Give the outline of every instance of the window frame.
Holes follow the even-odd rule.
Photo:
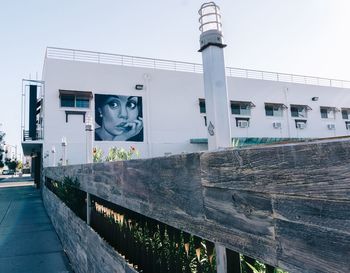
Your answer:
[[[290,109],[291,117],[294,118],[300,118],[307,119],[308,117],[308,111],[312,110],[312,108],[307,105],[290,104]],[[304,116],[300,114],[303,110],[305,113],[305,115]],[[293,107],[295,109],[297,109],[297,111],[293,111]],[[296,116],[295,114],[296,112]]]
[[[60,107],[63,108],[71,108],[86,109],[90,109],[91,105],[91,101],[93,97],[92,92],[83,91],[65,90],[59,90],[59,99]],[[70,102],[68,101],[73,102],[69,105],[65,105],[62,103],[63,101]],[[66,97],[70,97],[70,99],[63,99]],[[81,104],[80,104],[79,101],[82,102],[86,102]]]
[[[206,108],[205,99],[201,98],[197,99],[199,100],[199,108],[200,114],[206,114]]]
[[[335,107],[325,106],[320,106],[320,114],[322,119],[336,119],[336,112],[337,112],[341,111]],[[330,115],[332,112],[332,116]],[[327,112],[324,112],[325,111]]]
[[[341,108],[342,119],[345,120],[349,120],[350,118],[349,119],[350,113],[350,108]],[[344,113],[346,113],[346,118],[344,117]]]
[[[75,107],[75,96],[73,95],[64,94],[60,96],[60,107],[71,107],[69,108]]]
[[[268,117],[282,118],[284,110],[288,109],[288,108],[285,104],[281,103],[264,103],[265,116]],[[272,113],[271,115],[266,111],[270,111]],[[276,115],[277,112],[280,112],[280,115]],[[268,107],[272,109],[271,110],[267,110]]]
[[[350,130],[350,121],[345,121],[345,126],[346,130]],[[348,126],[349,126],[349,127],[348,128]]]
[[[251,109],[255,107],[255,105],[250,101],[230,101],[230,105],[231,113],[232,115],[247,116],[251,116]],[[234,107],[234,106],[238,106],[235,110],[238,110],[238,112],[234,113]],[[246,113],[242,113],[242,111],[246,111]]]

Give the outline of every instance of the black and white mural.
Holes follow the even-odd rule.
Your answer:
[[[131,141],[142,142],[144,138],[143,133],[142,101],[142,97],[136,96],[113,95],[95,94],[95,120],[96,124],[95,135],[95,141]]]

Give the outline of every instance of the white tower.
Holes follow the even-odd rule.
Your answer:
[[[229,103],[227,89],[223,48],[226,46],[223,42],[223,37],[221,29],[222,26],[221,21],[220,9],[213,1],[202,5],[199,11],[200,19],[199,18],[201,35],[200,36],[200,52],[202,52],[203,69],[205,96],[205,101],[207,117],[208,141],[208,146],[209,150],[214,150],[233,146],[232,145],[230,116],[229,109]]]

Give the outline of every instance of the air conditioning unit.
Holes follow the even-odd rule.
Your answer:
[[[282,126],[281,122],[273,122],[273,128],[276,129],[281,129],[282,127]]]
[[[237,123],[237,127],[244,128],[248,128],[249,126],[249,121],[245,120],[238,120]]]
[[[305,129],[306,127],[306,123],[304,122],[297,122],[296,124],[296,128],[301,129]]]
[[[328,130],[335,130],[335,124],[328,124],[327,126]]]

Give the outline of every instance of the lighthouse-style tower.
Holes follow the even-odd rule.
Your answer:
[[[229,102],[227,88],[223,47],[227,46],[223,42],[222,28],[220,10],[218,6],[213,1],[202,5],[199,11],[200,19],[199,17],[201,35],[200,36],[200,51],[202,54],[204,81],[205,99],[207,118],[208,140],[208,146],[209,150],[215,150],[232,146],[231,129],[229,106]]]

